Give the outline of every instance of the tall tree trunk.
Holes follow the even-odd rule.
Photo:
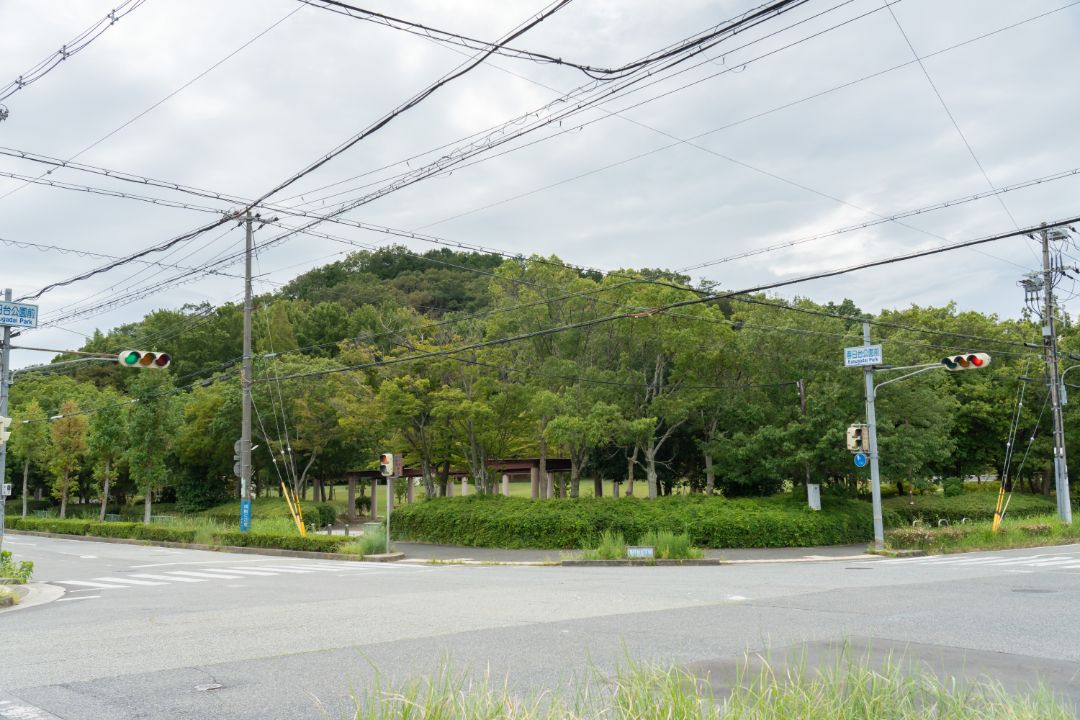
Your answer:
[[[431,469],[430,459],[424,454],[420,455],[422,479],[424,485],[426,497],[430,499],[436,496],[435,484]]]
[[[542,419],[539,446],[539,450],[538,473],[539,477],[538,482],[538,495],[541,500],[550,496],[550,492],[547,481],[547,443],[544,436],[544,432],[547,423],[546,419]]]
[[[438,472],[438,489],[439,497],[446,497],[447,495],[449,478],[450,464],[450,460],[444,460]]]
[[[110,485],[111,459],[106,457],[100,510],[99,517],[99,522],[104,522],[107,509]]]
[[[558,495],[561,498],[567,498],[566,475],[565,471],[558,473],[557,487]]]
[[[576,458],[571,453],[571,466],[570,475],[571,479],[570,486],[570,497],[575,498],[579,497],[580,485],[580,467]]]
[[[634,494],[635,467],[638,450],[637,444],[635,445],[631,454],[627,456],[628,458],[627,481],[626,495],[631,498]]]
[[[704,457],[706,476],[706,482],[705,491],[706,495],[713,495],[715,487],[715,472],[711,455],[707,452],[703,453]]]
[[[654,444],[654,440],[650,439],[648,446],[645,449],[646,472],[648,487],[648,496],[650,500],[656,499],[658,492],[658,480],[656,466],[656,448]]]
[[[66,518],[66,510],[68,491],[68,485],[69,479],[67,474],[65,473],[62,479],[61,494],[61,499],[60,518],[62,519]]]
[[[146,490],[144,498],[144,513],[143,524],[150,524],[152,511],[152,489],[148,487]]]
[[[603,497],[603,478],[598,476],[598,477],[594,479],[594,496],[598,498]]]
[[[29,460],[25,460],[24,464],[22,481],[21,516],[26,517],[28,513],[28,500],[27,496],[28,492],[28,476]]]

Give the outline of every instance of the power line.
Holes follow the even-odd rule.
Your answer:
[[[68,158],[69,161],[74,160],[126,128],[154,110],[226,62],[282,23],[300,10],[303,6],[299,6],[285,15],[249,39],[237,48],[199,73],[144,110],[140,112],[116,128],[97,139]],[[23,184],[0,195],[0,201],[28,186]]]
[[[405,357],[348,366],[340,368],[294,373],[268,379],[277,381],[329,375],[334,373],[385,365],[397,364],[438,357],[507,344],[593,326],[622,319],[651,317],[667,310],[712,302],[736,296],[753,294],[818,279],[833,277],[857,271],[886,265],[1019,236],[1048,227],[1055,227],[1080,221],[1080,216],[1019,231],[1009,232],[868,262],[782,281],[773,282],[726,293],[712,294],[694,299],[663,304],[642,313],[621,313],[529,332],[512,336],[477,342],[456,348],[447,349]]]
[[[45,76],[63,62],[82,51],[122,18],[142,5],[146,0],[124,0],[101,19],[70,40],[30,69],[19,75],[15,80],[0,88],[0,102],[6,99]]]

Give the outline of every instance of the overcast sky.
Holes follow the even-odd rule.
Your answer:
[[[689,70],[529,137],[541,142],[415,185],[350,212],[350,218],[517,253],[540,253],[600,269],[690,266],[991,189],[917,63],[796,104],[790,103],[913,60],[912,50],[881,0],[813,0],[715,48]],[[68,159],[155,105],[259,34],[263,35],[152,110],[78,157],[83,162],[247,197],[262,194],[466,59],[457,51],[425,39],[286,0],[148,0],[80,53],[5,101],[11,116],[0,124],[0,146]],[[891,9],[919,55],[941,52],[924,61],[927,70],[993,186],[1002,187],[1079,167],[1080,6],[1073,0],[901,0]],[[315,211],[361,194],[358,189],[439,156],[377,170],[536,109],[589,80],[577,70],[498,56],[274,198],[294,204],[348,191],[304,208]],[[849,297],[866,310],[956,302],[960,308],[1017,316],[1024,298],[1015,281],[1039,263],[1034,242],[1014,239],[782,290],[824,302]],[[2,180],[0,206],[0,238],[123,256],[206,223],[214,215]],[[595,66],[619,65],[753,8],[754,0],[577,0],[512,45]],[[732,290],[1016,228],[999,200],[992,197],[690,272]],[[113,5],[97,0],[5,0],[0,6],[0,86],[14,79],[107,13]],[[238,299],[243,287],[235,266],[126,304],[25,335],[25,344],[75,348],[92,331],[135,320],[154,308]],[[488,40],[496,39],[543,7],[537,0],[398,2],[363,2],[365,7]],[[1,245],[0,282],[21,296],[100,264],[103,259]],[[125,294],[181,271],[136,264],[43,295],[41,317]],[[1080,214],[1080,175],[1004,194],[1004,205],[1020,227]],[[354,249],[329,239],[301,236],[259,254],[260,292]],[[240,248],[241,232],[220,230],[150,259],[189,267]],[[61,169],[49,178],[228,208],[226,204]],[[364,243],[384,244],[386,236],[328,223],[319,230]],[[39,176],[44,166],[0,156],[0,171]],[[1059,8],[1058,12],[947,51],[952,46]],[[46,359],[21,352],[17,366]],[[317,188],[371,173],[321,192]],[[418,252],[435,246],[409,240]]]

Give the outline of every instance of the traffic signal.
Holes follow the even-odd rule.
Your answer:
[[[852,453],[865,452],[869,451],[869,436],[867,430],[867,426],[862,424],[853,424],[847,428],[847,447]]]
[[[0,444],[6,443],[11,435],[9,429],[12,423],[12,418],[3,416],[0,416]]]
[[[949,356],[942,359],[941,363],[947,370],[952,371],[978,369],[989,365],[991,361],[990,355],[983,353],[972,353],[961,355]]]
[[[394,455],[391,453],[382,453],[380,456],[380,472],[383,476],[388,477],[392,476],[394,473]]]
[[[168,367],[171,363],[171,356],[166,353],[160,352],[136,350],[125,350],[117,355],[117,362],[121,367],[141,368],[164,369]]]

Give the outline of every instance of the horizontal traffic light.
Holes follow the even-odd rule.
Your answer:
[[[117,355],[117,363],[123,367],[140,368],[165,369],[171,364],[171,356],[166,353],[161,352],[134,350],[125,350]]]
[[[982,353],[971,353],[969,354],[949,356],[942,359],[941,364],[949,371],[969,370],[982,368],[990,364],[991,360],[990,354]]]

